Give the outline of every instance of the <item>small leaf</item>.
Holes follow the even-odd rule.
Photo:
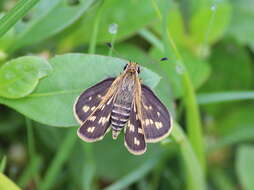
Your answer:
[[[239,147],[237,151],[236,166],[237,174],[241,184],[245,190],[253,190],[254,188],[254,172],[253,174],[254,168],[253,162],[254,158],[254,146],[248,145],[243,145]]]
[[[231,35],[236,39],[243,44],[248,44],[252,46],[253,48],[254,42],[254,35],[253,37],[254,31],[254,1],[252,0],[233,0],[235,1],[230,1],[232,2],[233,10],[233,14],[228,32]]]
[[[41,58],[32,56],[24,56],[26,57],[21,57],[17,59],[12,60],[3,65],[0,69],[0,96],[8,98],[20,98],[26,96],[32,92],[36,87],[38,83],[39,79],[47,75],[51,70],[52,69],[50,64],[45,60]]]
[[[77,125],[77,124],[73,116],[73,110],[72,108],[76,98],[87,88],[106,78],[111,77],[118,76],[122,71],[126,61],[115,58],[96,55],[76,54],[65,54],[67,55],[57,56],[51,59],[50,62],[53,68],[53,72],[51,72],[49,76],[43,79],[38,86],[35,92],[25,98],[14,100],[9,100],[4,98],[0,98],[0,102],[9,106],[20,112],[33,120],[52,126],[59,126],[64,127]],[[142,79],[143,83],[153,88],[158,84],[160,77],[156,74],[146,68],[142,68],[142,71],[139,77]]]
[[[2,173],[0,173],[0,189],[3,190],[21,190],[18,186],[7,177]]]
[[[202,88],[203,91],[208,92],[222,91],[231,90],[249,89],[252,87],[253,79],[253,70],[251,62],[251,58],[249,52],[244,48],[234,43],[230,42],[224,43],[213,49],[210,60],[210,64],[212,68],[212,73],[209,79]]]
[[[227,0],[221,1],[214,1],[208,0],[204,5],[200,7],[198,11],[196,11],[191,20],[190,27],[192,40],[197,44],[207,43],[210,44],[216,42],[224,33],[226,29],[229,24],[231,16],[231,5]]]

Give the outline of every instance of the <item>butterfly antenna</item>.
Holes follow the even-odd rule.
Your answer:
[[[127,60],[130,62],[130,60],[126,57],[124,56],[116,50],[115,49],[112,44],[113,43],[107,42],[106,44],[109,49],[116,54],[117,57]]]

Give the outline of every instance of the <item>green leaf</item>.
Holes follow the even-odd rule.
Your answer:
[[[109,25],[115,22],[118,26],[118,31],[116,35],[116,40],[121,40],[126,38],[134,34],[138,30],[151,23],[156,20],[156,15],[151,2],[146,0],[123,1],[113,0],[107,0],[98,6],[103,6],[102,9],[101,17],[100,21],[98,34],[96,39],[98,43],[108,42],[111,41],[112,35],[108,31]],[[93,26],[96,18],[96,13],[100,7],[97,7],[97,9],[92,11],[87,15],[84,16],[82,20],[70,34],[65,38],[63,43],[66,43],[73,46],[89,42],[91,38]],[[142,4],[142,8],[138,9],[136,8],[141,6]],[[129,10],[136,10],[131,12]],[[82,36],[82,38],[79,37]]]
[[[36,121],[52,126],[58,126],[65,127],[78,125],[74,118],[72,108],[76,98],[87,88],[108,77],[118,76],[122,69],[126,63],[126,61],[115,58],[96,55],[74,54],[65,54],[67,55],[57,56],[50,60],[53,70],[50,75],[42,80],[34,93],[24,98],[15,100],[11,100],[0,98],[0,103],[2,103],[9,106],[30,118]],[[140,76],[144,83],[153,88],[158,84],[160,77],[151,71],[143,67]]]
[[[252,46],[253,48],[254,42],[254,1],[252,0],[234,0],[233,2],[232,0],[233,10],[233,14],[230,27],[229,28],[228,33],[234,37],[240,42],[244,44],[248,44]]]
[[[3,190],[21,190],[18,186],[7,177],[2,173],[0,173],[0,189]]]
[[[251,104],[248,106],[244,105],[243,107],[237,107],[237,109],[234,109],[225,113],[221,119],[218,119],[218,124],[215,126],[220,137],[216,143],[209,148],[212,150],[221,148],[225,146],[228,146],[242,142],[252,140],[254,137],[254,133],[253,122],[254,124],[253,111],[254,111],[253,104]]]
[[[200,7],[195,13],[191,19],[190,24],[191,37],[193,41],[197,44],[210,44],[216,42],[223,35],[229,24],[231,16],[231,5],[227,0],[221,1],[217,1],[209,0]]]
[[[213,51],[211,55],[210,61],[212,69],[212,73],[209,79],[202,88],[201,90],[207,92],[223,91],[230,90],[250,89],[252,87],[253,79],[253,70],[251,62],[251,58],[249,53],[247,50],[240,46],[231,42],[232,43],[226,43],[224,42],[216,48]]]
[[[238,148],[236,158],[236,166],[237,174],[241,184],[245,190],[253,190],[254,188],[254,180],[253,182],[254,176],[254,172],[253,174],[254,168],[253,162],[254,158],[254,146],[248,145],[243,145]]]
[[[46,76],[52,69],[50,64],[45,60],[41,58],[33,56],[24,56],[26,57],[21,57],[10,61],[3,65],[0,69],[0,96],[8,98],[20,98],[26,96],[32,92],[36,87],[38,83],[41,78]]]
[[[27,15],[29,21],[20,21],[15,28],[17,32],[17,40],[14,48],[18,48],[26,45],[33,44],[49,37],[61,31],[76,21],[92,4],[95,0],[79,0],[79,3],[77,5],[73,5],[67,0],[53,0],[55,1],[48,0],[44,0],[39,2],[29,15]]]

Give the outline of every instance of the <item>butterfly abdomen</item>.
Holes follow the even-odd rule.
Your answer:
[[[129,119],[129,117],[131,109],[131,104],[123,104],[125,105],[115,103],[113,107],[113,109],[111,115],[111,119],[112,129],[118,131],[120,131],[125,125]]]

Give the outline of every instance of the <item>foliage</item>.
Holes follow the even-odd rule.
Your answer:
[[[108,0],[43,0],[1,0],[0,6],[0,189],[37,189],[41,190],[58,189],[166,189],[187,189],[191,190],[218,189],[254,189],[252,163],[254,152],[253,104],[254,94],[253,87],[254,69],[253,65],[254,35],[254,5],[252,0],[201,0],[197,1],[151,0],[132,0],[128,1]],[[161,143],[149,144],[148,151],[142,156],[130,155],[123,145],[123,133],[115,142],[108,134],[102,141],[92,144],[88,144],[80,140],[76,135],[77,124],[74,118],[72,108],[77,96],[88,87],[108,77],[114,77],[118,75],[128,60],[136,61],[142,66],[140,77],[143,83],[151,87],[170,111],[174,119],[174,127],[171,135]],[[114,48],[107,48],[105,42],[110,42]],[[160,62],[161,57],[169,58]]]

